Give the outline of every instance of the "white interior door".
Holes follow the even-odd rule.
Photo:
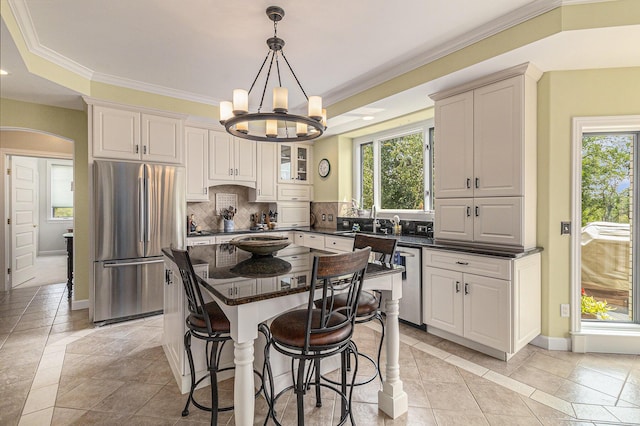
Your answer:
[[[35,277],[35,267],[37,232],[37,160],[33,158],[19,157],[11,157],[11,241],[12,245],[11,249],[11,278],[13,288]]]

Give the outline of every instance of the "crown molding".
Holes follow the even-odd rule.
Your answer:
[[[341,101],[358,93],[362,92],[417,68],[428,64],[489,37],[562,6],[563,0],[544,0],[534,2],[493,20],[460,36],[429,50],[412,54],[412,58],[396,63],[387,65],[384,70],[379,69],[363,76],[358,80],[347,83],[324,96],[328,105]],[[572,3],[599,1],[597,0],[564,0]]]
[[[219,105],[219,100],[213,98],[184,91],[134,80],[96,72],[94,73],[92,81],[108,84],[116,86],[168,97],[200,103],[215,106]]]
[[[17,0],[7,0],[26,45],[29,52],[91,81],[94,72],[92,70],[40,44],[30,13],[26,4],[26,2]]]

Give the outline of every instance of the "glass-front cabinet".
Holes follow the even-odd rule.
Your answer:
[[[298,183],[311,184],[311,146],[306,144],[297,144],[279,144],[279,183]]]

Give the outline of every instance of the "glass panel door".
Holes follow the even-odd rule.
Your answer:
[[[286,145],[282,144],[284,145],[280,145],[280,181],[288,181],[292,179],[292,149],[291,145]]]
[[[308,168],[308,148],[306,147],[298,146],[296,150],[297,152],[296,158],[297,160],[297,179],[304,182],[308,181],[308,174],[307,176]]]
[[[581,255],[582,321],[638,322],[637,313],[634,321],[633,300],[638,291],[638,285],[634,273],[636,266],[634,251],[633,237],[637,222],[633,214],[635,203],[634,188],[639,184],[633,170],[637,167],[637,151],[638,133],[584,133],[582,145],[582,202]]]

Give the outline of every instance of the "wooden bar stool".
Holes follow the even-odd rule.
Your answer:
[[[381,326],[381,338],[378,346],[377,359],[375,360],[370,356],[359,351],[358,355],[367,359],[375,366],[375,373],[370,377],[354,383],[355,386],[363,385],[371,382],[378,376],[381,382],[383,382],[380,366],[380,360],[384,336],[385,325],[380,308],[381,298],[381,294],[377,292],[362,291],[359,297],[357,313],[355,324],[360,324],[375,320],[379,322]],[[357,233],[354,240],[353,250],[369,247],[374,255],[376,260],[387,263],[392,263],[396,251],[397,241],[395,238],[390,238],[378,237]],[[343,295],[337,295],[334,301],[338,306],[344,306],[346,300]],[[347,361],[347,368],[350,369],[350,357]],[[322,300],[317,300],[316,306],[322,304]],[[324,379],[334,384],[334,380]]]
[[[356,345],[351,339],[355,324],[357,305],[371,249],[367,248],[349,253],[327,256],[314,257],[314,261],[307,308],[290,311],[275,318],[270,327],[271,335],[265,348],[265,363],[270,385],[269,404],[269,416],[279,426],[274,409],[276,401],[287,391],[293,388],[296,395],[298,425],[304,425],[304,409],[303,398],[309,386],[315,386],[317,407],[321,405],[320,392],[322,387],[334,390],[342,399],[340,425],[344,424],[348,419],[355,425],[350,407],[353,385],[347,384],[347,359],[350,353],[358,354]],[[269,352],[271,347],[283,354],[292,358],[292,372],[293,384],[275,395],[271,368],[269,362]],[[315,381],[310,375],[316,360],[341,354],[341,379],[340,388],[321,382],[319,369],[315,369]],[[314,302],[316,290],[321,290],[323,302],[318,308]],[[346,302],[340,306],[334,300],[340,294]],[[294,360],[298,359],[297,373],[293,374]],[[354,371],[357,372],[357,356]],[[350,390],[347,396],[347,386]]]
[[[234,369],[234,367],[219,368],[220,355],[226,342],[231,340],[229,320],[215,301],[205,302],[187,250],[172,249],[173,258],[180,272],[186,295],[189,314],[186,320],[187,330],[184,336],[184,340],[191,376],[191,385],[188,399],[182,412],[183,417],[188,416],[191,402],[199,409],[211,412],[211,425],[216,425],[218,412],[234,410],[234,406],[218,407],[218,396],[217,373]],[[206,379],[206,375],[196,381],[194,363],[191,348],[191,337],[206,341],[207,366],[211,385],[211,393],[212,407],[207,407],[196,401],[193,394],[197,386]],[[254,371],[257,376],[262,380],[262,375]],[[262,390],[263,382],[261,387],[256,394],[256,397]]]

